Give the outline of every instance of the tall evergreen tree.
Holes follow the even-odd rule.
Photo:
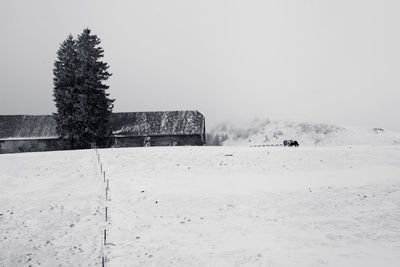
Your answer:
[[[69,140],[70,149],[74,148],[78,145],[80,133],[79,125],[76,120],[77,112],[78,95],[75,87],[76,79],[76,70],[79,64],[76,51],[76,43],[72,35],[69,35],[66,40],[62,42],[58,51],[57,52],[57,59],[54,64],[53,74],[54,74],[53,82],[54,86],[53,91],[53,95],[57,111],[54,115],[57,124],[56,128],[60,138]]]
[[[109,67],[107,63],[100,60],[104,55],[104,50],[99,46],[101,41],[95,34],[91,34],[90,29],[84,29],[83,33],[78,36],[76,46],[77,57],[79,64],[76,74],[76,86],[80,95],[79,102],[80,118],[83,127],[82,142],[87,148],[91,143],[95,143],[99,145],[103,144],[106,136],[110,133],[108,125],[109,117],[112,111],[114,99],[110,99],[109,94],[105,91],[110,87],[103,83],[112,75],[107,71]]]
[[[110,87],[104,83],[111,75],[108,71],[109,65],[101,60],[104,54],[104,50],[100,46],[100,39],[95,35],[93,35],[89,29],[85,29],[78,37],[76,42],[71,35],[62,43],[57,54],[57,59],[54,65],[54,99],[56,103],[57,113],[54,114],[57,122],[57,131],[61,138],[68,139],[71,148],[89,148],[92,143],[99,145],[103,145],[109,132],[108,122],[113,106],[114,100],[109,98],[109,94],[105,91]]]

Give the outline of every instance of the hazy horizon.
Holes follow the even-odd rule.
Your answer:
[[[158,1],[48,1],[8,1],[3,3],[0,12],[2,39],[0,43],[0,114],[50,114],[56,110],[52,98],[52,68],[59,45],[70,33],[77,37],[87,26],[101,39],[105,54],[104,60],[109,63],[112,76],[109,81],[111,98],[116,98],[114,112],[169,110],[198,110],[204,113],[209,127],[219,122],[229,121],[239,123],[256,117],[304,122],[328,123],[347,126],[378,127],[400,131],[400,64],[400,1],[359,0],[317,1]]]

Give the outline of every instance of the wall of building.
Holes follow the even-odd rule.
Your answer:
[[[184,135],[178,136],[152,136],[145,141],[145,136],[131,137],[110,137],[110,146],[115,147],[139,147],[144,146],[146,142],[151,146],[174,146],[172,145],[181,146],[188,145],[199,146],[203,145],[202,135]],[[7,153],[33,152],[44,151],[49,151],[64,150],[68,149],[68,144],[58,139],[55,138],[51,139],[6,139],[0,140],[0,154]]]
[[[201,135],[177,135],[173,136],[151,136],[149,140],[146,141],[152,146],[183,146],[187,145],[198,146],[204,145]],[[142,136],[135,137],[114,137],[113,144],[114,147],[137,147],[144,146],[146,137]]]
[[[48,151],[63,150],[67,148],[64,142],[60,140],[53,138],[55,139],[18,139],[0,140],[0,154],[5,153],[12,153],[29,152]]]

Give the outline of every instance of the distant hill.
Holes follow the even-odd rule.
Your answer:
[[[285,139],[297,140],[301,145],[312,146],[339,145],[359,145],[363,144],[400,145],[400,132],[387,131],[381,128],[372,128],[374,129],[351,127],[343,127],[327,124],[300,123],[283,121],[272,121],[268,119],[261,120],[257,119],[245,125],[239,126],[227,123],[221,124],[211,129],[207,136],[207,145],[245,146],[271,145],[278,144],[282,144]]]

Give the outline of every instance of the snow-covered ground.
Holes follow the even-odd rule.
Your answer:
[[[400,146],[366,145],[286,148],[282,147],[160,147],[98,150],[110,185],[110,201],[104,202],[104,186],[94,150],[0,155],[0,266],[55,265],[99,265],[103,227],[107,229],[107,244],[105,251],[108,259],[107,266],[400,266]],[[103,207],[108,205],[109,221],[105,226]]]
[[[61,152],[6,154],[0,155],[0,266],[99,266],[99,260],[101,248],[101,235],[103,228],[102,208],[104,199],[103,187],[100,171],[96,165],[97,159],[94,151],[75,151],[73,152]]]

